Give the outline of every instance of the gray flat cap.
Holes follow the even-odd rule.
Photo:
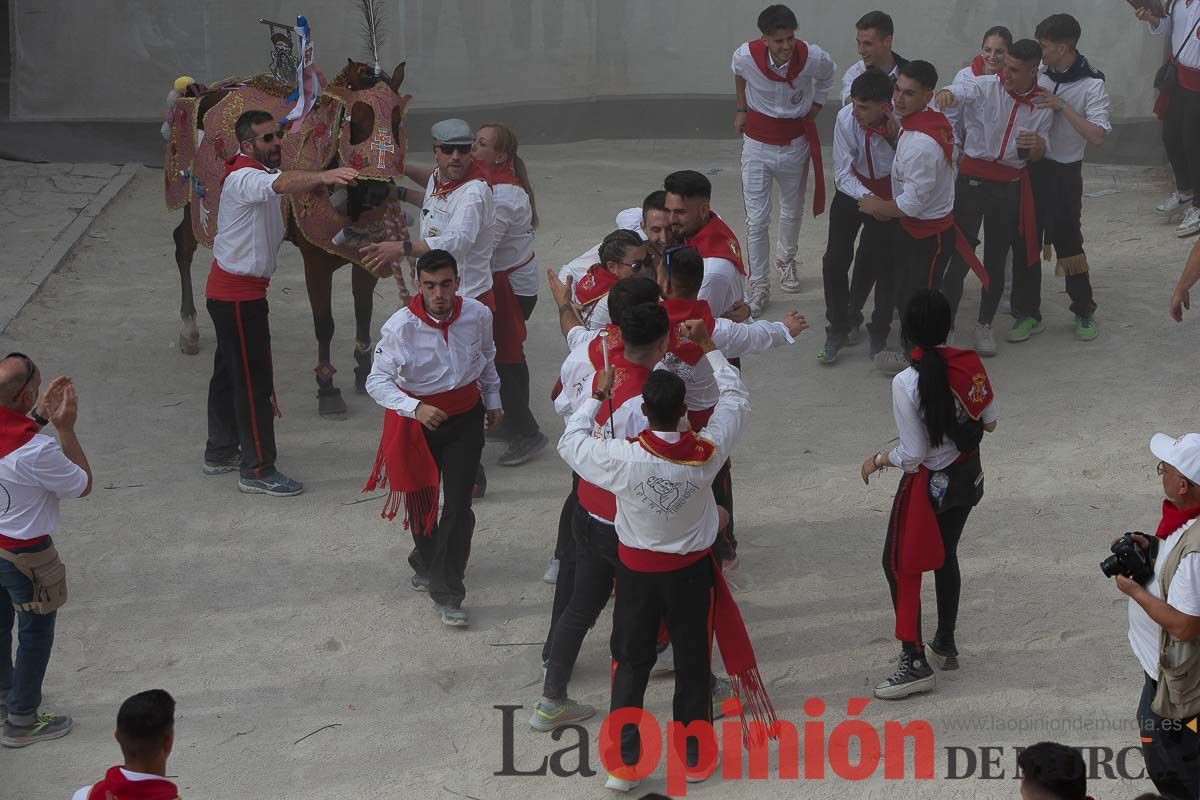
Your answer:
[[[459,119],[447,119],[433,125],[431,131],[432,136],[436,142],[443,144],[455,144],[459,145],[472,144],[474,139],[474,134],[470,126],[466,121]]]

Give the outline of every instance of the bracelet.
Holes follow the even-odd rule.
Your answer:
[[[598,401],[603,402],[607,397],[606,393],[597,391],[592,393],[592,398]]]
[[[737,108],[734,110],[738,113],[748,113],[749,109],[745,107],[741,107],[743,108]]]
[[[876,469],[885,469],[887,465],[879,463],[882,458],[882,452],[877,452],[873,458],[873,463]]]
[[[48,418],[44,417],[35,408],[30,411],[29,417],[40,427],[45,427],[50,421]]]

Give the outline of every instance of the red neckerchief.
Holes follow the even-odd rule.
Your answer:
[[[670,352],[693,367],[704,355],[702,348],[681,334],[681,324],[689,320],[696,319],[703,320],[710,337],[715,328],[715,321],[708,303],[702,300],[667,299],[659,303],[668,311],[670,330],[668,347]]]
[[[663,439],[650,429],[645,429],[636,440],[647,452],[662,460],[682,465],[697,466],[705,464],[715,455],[716,447],[714,443],[700,437],[693,431],[682,432],[678,441],[670,442]]]
[[[877,136],[887,141],[889,140],[888,133],[887,116],[885,116],[881,125],[877,127],[869,127],[864,125],[860,125],[864,132],[864,150],[868,167],[869,177],[873,180],[878,179],[874,171],[874,167],[871,143],[872,136]],[[886,104],[885,110],[891,112],[891,104]]]
[[[610,364],[614,364],[619,356],[623,360],[624,347],[620,329],[616,324],[609,323],[602,329],[610,334],[606,337],[598,334],[588,345],[588,353],[589,361],[594,371],[598,373],[603,371],[605,362],[603,349],[607,337],[608,359]]]
[[[511,161],[507,161],[499,165],[494,165],[492,169],[486,170],[486,179],[490,186],[505,185],[512,185],[520,187],[523,186],[515,173],[515,169]]]
[[[225,172],[222,180],[235,171],[245,168],[251,168],[268,172],[268,168],[259,161],[240,152],[231,158],[225,161]]]
[[[730,261],[742,276],[746,276],[747,272],[742,262],[740,247],[736,236],[732,231],[715,212],[710,212],[710,219],[695,235],[685,242],[686,246],[695,247],[703,258],[718,258]]]
[[[1180,509],[1164,498],[1163,505],[1162,517],[1155,535],[1160,539],[1165,539],[1180,528],[1187,522],[1200,516],[1200,507],[1189,509]]]
[[[575,293],[577,301],[584,306],[597,301],[606,296],[611,288],[618,282],[618,278],[602,264],[595,264],[589,268],[586,274],[575,286]]]
[[[28,443],[41,428],[30,418],[0,405],[0,458],[5,456]]]
[[[790,87],[794,88],[793,81],[803,70],[806,65],[809,49],[807,43],[801,40],[796,40],[793,54],[787,65],[786,76],[781,76],[770,67],[768,46],[760,38],[748,43],[750,53],[761,73],[771,81],[788,83]]]
[[[418,293],[412,297],[407,307],[416,317],[426,324],[442,332],[444,339],[448,344],[449,327],[461,314],[464,299],[460,296],[456,296],[452,310],[449,316],[444,320],[439,321],[431,317],[425,308],[423,297]]]
[[[971,70],[973,75],[977,77],[986,74],[983,56],[980,54],[975,56],[970,65]]]
[[[952,125],[942,113],[926,108],[920,112],[901,119],[900,124],[903,132],[920,132],[929,136],[941,146],[948,163],[953,163],[954,134]]]
[[[973,420],[978,420],[983,412],[994,399],[994,393],[988,376],[981,360],[975,351],[948,347],[938,347],[938,352],[946,363],[949,383],[952,392]],[[914,362],[919,362],[924,354],[923,348],[917,347],[911,351],[911,357]]]
[[[1024,94],[1019,94],[1010,89],[1004,82],[1003,74],[997,74],[996,77],[1002,84],[1006,92],[1018,107],[1023,104],[1031,109],[1035,108],[1033,98],[1045,90],[1036,81],[1031,88]]]
[[[434,172],[434,188],[430,198],[439,198],[447,195],[469,182],[476,180],[481,180],[488,184],[488,176],[477,161],[472,160],[463,177],[457,180],[443,183],[438,179],[439,171]]]
[[[120,767],[114,766],[107,771],[103,779],[92,786],[88,794],[88,800],[176,800],[179,796],[177,786],[165,778],[138,780],[130,780],[125,776]]]

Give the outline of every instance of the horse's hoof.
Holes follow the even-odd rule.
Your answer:
[[[339,389],[335,387],[318,389],[318,407],[319,415],[323,418],[345,418],[348,410]]]
[[[194,316],[180,320],[178,343],[181,352],[187,355],[194,355],[198,354],[200,349],[199,342],[200,336],[196,321]]]

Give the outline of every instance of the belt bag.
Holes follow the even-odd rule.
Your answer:
[[[942,470],[949,479],[945,495],[939,499],[931,498],[936,514],[955,508],[974,508],[983,498],[984,478],[979,452],[977,450]]]
[[[66,568],[52,543],[47,549],[30,553],[14,553],[0,548],[0,558],[13,563],[22,574],[33,583],[33,595],[30,602],[12,604],[15,610],[21,612],[31,612],[37,614],[49,614],[54,612],[65,604],[67,596]]]
[[[1155,75],[1153,87],[1162,94],[1173,94],[1178,85],[1177,75],[1175,65],[1184,49],[1200,25],[1199,19],[1185,39],[1184,43],[1175,54],[1173,58],[1159,68]]]

